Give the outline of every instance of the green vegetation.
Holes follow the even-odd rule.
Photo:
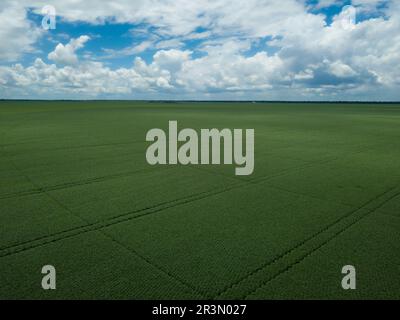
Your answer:
[[[338,298],[342,299],[379,298],[400,299],[400,109],[398,105],[338,104],[166,103],[118,102],[2,102],[0,107],[0,299],[12,298],[57,299],[61,298],[204,299]],[[234,176],[234,165],[150,166],[146,161],[146,132],[153,128],[168,129],[168,120],[177,120],[180,126],[199,130],[203,128],[255,128],[255,172],[249,176]],[[57,289],[46,291],[41,288],[41,268],[49,263],[57,269]],[[342,266],[355,265],[357,272],[357,289],[344,291],[341,286]]]

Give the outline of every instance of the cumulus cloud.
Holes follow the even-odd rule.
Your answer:
[[[11,1],[5,0],[0,2],[0,19],[1,23],[0,34],[0,41],[2,45],[0,47],[0,61],[14,61],[21,57],[22,54],[34,51],[34,44],[41,35],[41,31],[39,27],[35,25],[27,19],[27,9],[16,1]]]
[[[77,50],[82,48],[86,42],[90,40],[90,37],[86,35],[83,35],[76,39],[71,39],[69,43],[65,45],[61,44],[61,43],[56,46],[55,50],[48,54],[48,59],[60,64],[74,64],[78,63],[78,58],[76,54]]]
[[[258,0],[237,1],[219,0],[169,0],[135,1],[121,0],[112,2],[88,0],[28,1],[19,2],[38,10],[42,4],[54,4],[63,22],[86,22],[91,24],[114,23],[127,23],[151,26],[151,34],[142,41],[120,50],[104,49],[109,58],[120,56],[132,57],[131,67],[111,67],[106,63],[87,60],[80,62],[77,53],[90,38],[84,35],[65,44],[58,44],[54,50],[48,54],[49,64],[38,58],[30,67],[20,64],[0,66],[0,95],[17,95],[28,92],[37,96],[59,95],[63,97],[96,97],[109,94],[129,98],[141,97],[150,98],[172,97],[177,98],[212,98],[216,97],[250,99],[350,99],[399,100],[400,72],[397,67],[400,59],[400,5],[398,1],[385,1],[384,7],[380,0],[353,0],[353,4],[362,11],[376,14],[358,22],[351,29],[344,27],[340,13],[328,24],[325,16],[318,12],[318,8],[344,5],[342,0],[320,0],[311,8],[308,0],[288,0],[282,1]],[[150,49],[154,51],[150,60],[144,60],[136,55]],[[185,41],[197,41],[197,47],[185,47]],[[33,42],[29,42],[24,50],[32,49]]]
[[[3,87],[29,89],[37,87],[52,93],[64,93],[68,92],[81,93],[89,96],[104,93],[125,93],[130,94],[150,92],[166,92],[178,94],[182,91],[205,93],[210,90],[251,90],[270,87],[269,83],[274,76],[276,71],[282,66],[278,56],[270,57],[265,53],[261,53],[249,58],[245,58],[238,53],[233,52],[229,55],[222,57],[214,51],[204,58],[192,59],[190,51],[172,49],[158,51],[153,58],[153,62],[148,64],[140,58],[136,58],[131,68],[121,68],[113,70],[98,62],[87,62],[73,66],[58,67],[54,64],[47,64],[38,58],[33,65],[25,68],[19,64],[9,67],[0,67],[0,78],[3,82]]]

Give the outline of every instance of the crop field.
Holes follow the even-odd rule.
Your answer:
[[[105,102],[1,101],[0,110],[0,299],[340,299],[400,299],[400,106],[393,104],[207,103]],[[255,129],[255,162],[253,175],[235,176],[234,165],[149,165],[146,161],[146,133],[153,128],[168,130],[169,120],[176,120],[180,128]],[[43,265],[53,265],[57,273],[57,290],[43,290],[41,286]],[[341,283],[345,264],[354,266],[357,273],[357,290],[343,290]]]

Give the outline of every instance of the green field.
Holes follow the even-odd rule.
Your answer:
[[[304,104],[93,102],[4,102],[0,103],[0,299],[121,299],[365,299],[400,299],[400,106],[379,104]],[[168,120],[177,120],[180,128],[255,128],[255,172],[249,176],[234,176],[234,165],[151,166],[146,162],[145,153],[149,143],[145,141],[146,132],[153,128],[168,129]],[[55,266],[57,273],[57,289],[45,291],[41,287],[41,267],[48,264]],[[344,265],[354,265],[357,271],[357,290],[343,290],[341,269]]]

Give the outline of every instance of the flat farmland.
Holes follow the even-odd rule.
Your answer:
[[[117,101],[78,102],[42,101],[1,101],[0,110],[0,299],[400,299],[400,105],[386,104],[175,102],[170,103]],[[146,133],[153,128],[161,128],[168,133],[168,121],[177,120],[179,129],[255,129],[255,162],[253,175],[235,176],[235,165],[149,165],[146,160]],[[43,290],[41,269],[44,265],[55,266],[57,274],[57,290]],[[357,290],[344,290],[341,285],[344,265],[353,265],[357,272]]]

